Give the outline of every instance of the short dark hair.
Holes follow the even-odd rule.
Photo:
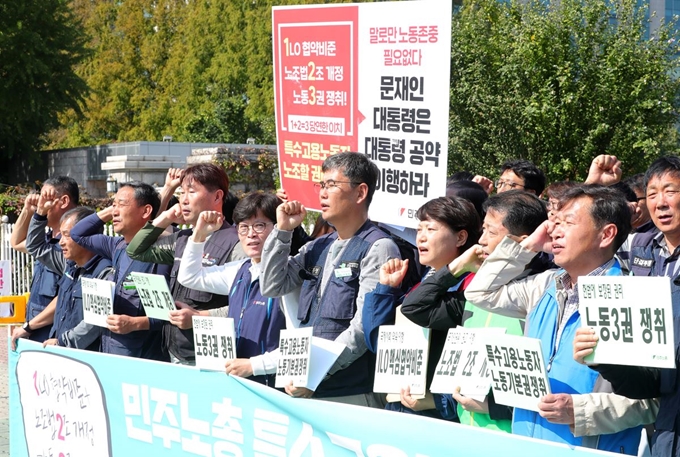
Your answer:
[[[666,174],[670,174],[676,177],[680,178],[680,158],[677,156],[665,156],[657,159],[652,163],[645,173],[644,183],[645,191],[651,178],[658,178]]]
[[[533,190],[539,196],[545,188],[546,178],[542,170],[539,169],[535,164],[528,160],[524,159],[508,160],[501,167],[501,174],[507,170],[510,170],[518,176],[524,179],[524,190]]]
[[[481,220],[484,218],[484,211],[483,207],[484,203],[488,198],[488,195],[481,185],[473,181],[459,180],[460,181],[455,181],[447,185],[446,196],[451,197],[455,197],[453,196],[464,198],[472,203],[476,210]]]
[[[614,242],[614,252],[616,252],[626,239],[631,230],[631,214],[630,209],[624,195],[618,190],[614,188],[598,185],[590,185],[582,184],[568,189],[562,196],[560,203],[560,207],[574,200],[581,198],[588,198],[592,201],[590,214],[597,228],[600,229],[607,224],[614,224],[618,230]]]
[[[645,188],[645,173],[639,173],[628,177],[623,181],[634,191],[640,191],[644,193],[646,189]]]
[[[637,196],[634,191],[629,185],[622,181],[618,182],[609,186],[621,192],[624,196],[628,202],[633,202],[633,203],[637,202]]]
[[[182,183],[188,180],[193,180],[202,185],[211,192],[218,190],[222,190],[224,195],[222,197],[226,199],[227,194],[229,191],[229,180],[224,168],[212,163],[199,163],[190,166],[185,169],[182,179]]]
[[[224,199],[224,202],[222,208],[222,213],[226,221],[233,225],[233,213],[236,206],[239,202],[239,198],[230,191],[228,191]]]
[[[459,172],[455,172],[447,178],[447,186],[448,186],[453,183],[459,181],[470,181],[474,178],[474,174],[468,171],[457,171]]]
[[[126,187],[132,188],[134,192],[134,199],[139,206],[151,205],[152,209],[152,219],[157,214],[160,207],[160,198],[154,187],[146,183],[139,181],[130,181],[132,182],[122,183],[119,187],[119,189]]]
[[[366,201],[367,207],[369,207],[376,189],[379,176],[379,169],[366,155],[354,152],[344,152],[330,156],[323,161],[322,168],[322,172],[327,172],[331,170],[339,170],[346,176],[351,183],[352,187],[355,187],[364,182],[368,187],[368,191]]]
[[[533,194],[520,190],[512,190],[490,196],[484,205],[485,211],[494,210],[502,215],[502,224],[512,235],[519,236],[528,235],[534,232],[548,217],[545,205],[541,201],[538,197]]]
[[[47,185],[51,186],[56,190],[58,194],[63,195],[68,195],[70,199],[72,204],[77,206],[79,203],[79,188],[77,182],[73,178],[66,176],[57,176],[46,180],[42,185]]]
[[[468,236],[465,245],[461,247],[461,253],[478,242],[480,234],[481,224],[479,216],[472,203],[468,200],[461,197],[440,197],[429,201],[423,205],[417,211],[416,216],[420,221],[430,219],[439,222],[447,226],[453,231],[457,231],[466,230]]]
[[[78,206],[80,207],[73,208],[69,210],[62,215],[60,220],[60,224],[62,224],[69,219],[74,218],[73,223],[74,225],[85,218],[95,213],[93,209],[83,206]],[[104,226],[102,226],[98,233],[104,233]]]
[[[276,209],[283,202],[276,196],[270,193],[254,192],[247,195],[240,200],[234,209],[233,214],[233,218],[234,224],[238,224],[243,221],[257,215],[258,210],[273,223],[276,223]]]

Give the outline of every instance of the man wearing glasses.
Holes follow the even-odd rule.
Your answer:
[[[388,259],[400,257],[398,248],[389,236],[368,220],[368,209],[378,181],[378,168],[363,154],[349,152],[334,155],[326,159],[322,165],[323,179],[317,186],[323,218],[336,228],[336,232],[322,237],[302,247],[296,256],[289,257],[293,229],[301,224],[306,214],[305,208],[297,201],[286,202],[277,208],[277,226],[266,240],[262,256],[261,288],[264,296],[280,297],[301,287],[297,317],[301,327],[313,327],[313,335],[340,343],[347,346],[316,391],[288,385],[285,392],[294,397],[312,397],[350,404],[383,408],[383,400],[372,393],[375,357],[366,347],[362,324],[362,314],[365,294],[375,288],[378,282],[380,268]]]
[[[202,310],[208,310],[228,305],[228,296],[187,288],[180,284],[177,278],[182,256],[189,237],[192,233],[191,229],[181,230],[167,236],[159,237],[172,223],[196,225],[199,215],[204,211],[222,212],[224,202],[228,192],[228,177],[222,168],[214,164],[200,163],[189,167],[184,171],[180,180],[182,190],[178,204],[165,211],[141,229],[127,247],[128,254],[132,259],[161,264],[172,265],[169,287],[179,309],[170,313],[171,321],[163,326],[163,347],[169,354],[172,362],[188,365],[195,365],[194,340],[192,326],[192,316]],[[205,245],[202,264],[206,266],[220,265],[245,257],[241,249],[234,250],[234,246],[240,246],[237,232],[233,226],[224,221],[220,229],[211,234]]]
[[[545,187],[546,179],[544,173],[531,162],[524,159],[513,160],[507,161],[502,165],[500,178],[494,183],[498,193],[500,193],[511,190],[524,190],[533,194],[540,196]]]

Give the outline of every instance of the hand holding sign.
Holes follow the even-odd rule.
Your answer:
[[[415,411],[419,411],[435,409],[434,399],[431,393],[427,392],[423,398],[419,398],[413,397],[410,391],[410,386],[406,386],[400,393],[400,400],[403,405]]]
[[[574,356],[574,360],[581,364],[586,364],[585,358],[593,353],[597,344],[598,338],[595,332],[595,330],[589,327],[580,327],[576,332],[573,343]]]
[[[315,392],[304,387],[297,387],[293,386],[293,381],[290,381],[285,387],[285,392],[289,395],[293,397],[300,398],[311,398]]]
[[[389,259],[381,268],[379,274],[379,280],[381,284],[396,288],[400,287],[402,281],[405,276],[408,269],[408,259],[404,260],[398,259]]]
[[[277,206],[277,226],[280,230],[291,231],[302,224],[307,212],[304,206],[298,201],[290,201]]]
[[[133,331],[140,330],[137,326],[134,317],[126,315],[114,315],[107,316],[107,325],[109,330],[114,333],[121,334],[127,334]]]
[[[185,303],[179,301],[175,301],[175,305],[179,309],[169,312],[170,323],[174,325],[183,330],[189,329],[193,327],[193,315],[200,315],[199,311],[195,310]]]
[[[469,397],[464,396],[460,392],[460,388],[456,388],[458,389],[452,395],[453,399],[459,404],[467,411],[477,413],[489,414],[488,396],[484,401],[479,401]]]
[[[196,225],[193,231],[193,240],[196,242],[203,242],[212,233],[220,229],[224,221],[224,217],[219,211],[204,211],[200,213]]]
[[[540,416],[553,423],[570,425],[574,424],[574,410],[573,399],[571,395],[561,393],[563,394],[549,394],[542,397],[540,402],[538,405]]]
[[[249,359],[241,358],[236,359],[228,360],[225,365],[225,372],[229,375],[240,377],[249,377],[253,375],[253,370],[252,365]]]

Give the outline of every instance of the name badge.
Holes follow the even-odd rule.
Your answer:
[[[343,278],[348,277],[352,275],[352,271],[351,268],[347,267],[339,267],[341,268],[336,268],[334,271],[336,279],[337,278]]]

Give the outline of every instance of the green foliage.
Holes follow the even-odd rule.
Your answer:
[[[549,180],[584,179],[592,157],[603,153],[616,155],[623,161],[626,174],[643,171],[653,158],[676,148],[677,142],[671,137],[678,106],[677,42],[669,27],[663,27],[650,39],[646,34],[644,11],[636,10],[636,0],[563,0],[559,2],[475,0],[467,3],[453,16],[451,72],[450,151],[449,171],[465,169],[490,176],[497,176],[499,166],[505,159],[522,157],[530,159],[545,170]]]
[[[3,186],[2,190],[0,193],[0,214],[10,216],[10,220],[14,220],[19,214],[23,208],[25,196],[34,191],[33,186],[26,184],[27,185]]]
[[[263,126],[246,116],[247,103],[243,97],[235,96],[218,100],[209,113],[201,113],[190,119],[185,127],[182,137],[185,141],[198,142],[227,143],[236,143],[245,144],[249,138],[253,138],[257,144],[275,144],[275,131],[270,130],[267,125]]]
[[[82,78],[75,73],[74,67],[86,57],[86,39],[79,21],[71,9],[67,0],[6,0],[0,3],[0,154],[4,159],[20,155],[28,155],[30,164],[40,159],[37,153],[43,144],[43,135],[58,126],[58,114],[70,108],[75,113],[79,112],[87,87]]]
[[[274,144],[275,138],[271,29],[272,25],[272,6],[286,4],[314,4],[320,0],[264,0],[252,1],[230,0],[128,0],[121,2],[106,0],[71,0],[90,38],[91,58],[77,68],[91,89],[82,117],[73,111],[61,116],[61,127],[50,135],[51,146],[63,148],[121,141],[160,141],[164,135],[172,135],[175,141],[205,141],[245,143],[248,138],[254,138],[258,144]]]
[[[233,152],[229,157],[216,160],[216,163],[224,168],[232,184],[236,183],[245,185],[246,191],[261,190],[276,190],[274,176],[278,161],[276,154],[273,152],[265,151],[258,153],[255,159],[247,157],[243,154],[244,150],[240,149],[240,153]]]

